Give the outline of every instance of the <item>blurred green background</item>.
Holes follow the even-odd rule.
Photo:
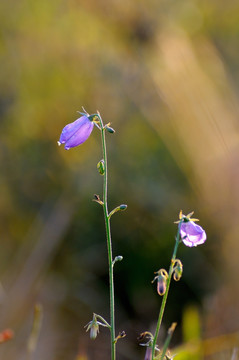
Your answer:
[[[174,223],[181,208],[185,214],[193,210],[209,236],[205,245],[191,249],[181,245],[178,254],[184,265],[183,279],[178,283],[172,283],[159,342],[163,344],[167,329],[174,320],[178,323],[171,346],[181,346],[185,352],[183,359],[229,359],[239,342],[238,270],[239,235],[239,112],[238,103],[239,81],[239,1],[159,0],[110,0],[40,0],[3,0],[0,4],[0,56],[1,60],[0,81],[0,304],[0,331],[11,327],[15,333],[14,339],[0,346],[0,359],[27,359],[27,340],[31,331],[34,303],[41,302],[44,311],[41,332],[33,359],[56,360],[109,360],[109,333],[103,328],[94,343],[83,328],[95,312],[109,319],[108,270],[103,215],[101,207],[92,201],[93,195],[102,193],[102,179],[97,172],[96,164],[102,157],[99,131],[95,129],[85,144],[69,151],[56,145],[64,125],[75,120],[82,106],[90,113],[100,111],[105,123],[110,122],[116,131],[114,135],[107,134],[109,165],[109,209],[123,203],[129,204],[126,212],[117,214],[112,217],[113,255],[122,255],[125,259],[115,267],[117,333],[125,329],[128,337],[118,342],[118,359],[144,359],[145,348],[138,346],[137,338],[142,331],[154,331],[161,300],[151,282],[158,268],[168,268],[177,227]],[[186,346],[193,338],[197,349]]]

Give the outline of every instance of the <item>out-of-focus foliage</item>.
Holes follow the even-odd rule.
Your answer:
[[[57,1],[9,0],[0,2],[0,135],[0,282],[0,323],[2,329],[11,327],[15,332],[15,339],[0,346],[0,359],[26,359],[28,340],[32,326],[34,303],[41,302],[44,312],[41,332],[33,359],[107,359],[109,355],[109,340],[107,330],[102,329],[95,342],[90,342],[84,328],[94,311],[108,319],[108,278],[102,208],[92,201],[94,193],[101,194],[102,180],[95,166],[102,157],[99,132],[96,128],[85,144],[69,151],[56,147],[63,126],[77,118],[77,112],[83,105],[90,114],[99,109],[105,122],[111,122],[116,131],[114,135],[107,134],[109,162],[109,198],[110,208],[127,202],[128,210],[112,217],[112,227],[114,254],[123,256],[125,260],[115,265],[116,306],[117,331],[125,330],[128,336],[118,343],[119,359],[143,359],[145,350],[138,346],[136,338],[143,330],[153,331],[161,301],[151,283],[154,271],[162,267],[168,267],[176,231],[175,221],[181,208],[186,214],[194,209],[208,235],[206,244],[193,250],[180,246],[179,256],[185,267],[182,281],[172,284],[160,340],[162,345],[168,327],[174,321],[178,322],[172,345],[182,343],[181,328],[182,309],[193,302],[200,309],[201,339],[238,332],[238,288],[239,144],[238,106],[239,76],[238,48],[239,26],[239,3],[235,1],[200,1],[196,0],[168,1],[67,0]],[[214,346],[213,352],[207,351],[201,355],[216,359],[222,348]],[[236,342],[228,342],[223,351],[231,352]]]

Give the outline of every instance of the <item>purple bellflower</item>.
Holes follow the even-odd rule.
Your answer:
[[[183,242],[186,246],[193,247],[197,246],[204,243],[206,241],[207,237],[205,232],[203,228],[195,223],[194,221],[198,221],[198,219],[190,219],[193,214],[193,212],[187,215],[186,216],[182,214],[181,210],[179,216],[180,222],[183,218],[183,222],[181,222],[180,231],[180,235]]]
[[[68,150],[73,147],[80,145],[86,141],[90,135],[93,129],[94,125],[94,121],[90,119],[87,115],[84,115],[79,118],[73,122],[65,126],[62,131],[60,138],[58,142],[58,145],[65,144],[65,149]]]

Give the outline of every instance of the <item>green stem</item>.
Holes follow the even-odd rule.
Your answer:
[[[183,220],[180,220],[178,227],[177,235],[174,249],[169,270],[168,275],[166,286],[166,290],[163,297],[159,314],[156,328],[155,332],[154,337],[152,348],[152,360],[154,360],[155,353],[155,349],[158,336],[163,317],[164,312],[166,304],[168,294],[170,285],[171,279],[173,273],[173,269],[175,258],[176,260],[176,255],[179,243],[180,243],[180,230],[181,224]]]
[[[114,294],[114,285],[113,270],[112,247],[111,235],[110,224],[110,219],[108,211],[107,194],[107,183],[108,179],[107,174],[107,153],[105,135],[105,131],[102,119],[98,112],[98,116],[100,123],[102,146],[104,165],[104,170],[103,193],[103,207],[105,223],[107,243],[108,258],[109,272],[109,276],[110,298],[110,322],[111,344],[111,360],[116,360],[116,354],[115,333],[115,317]]]

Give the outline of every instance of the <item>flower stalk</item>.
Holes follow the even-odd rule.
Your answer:
[[[167,299],[171,280],[174,269],[174,266],[177,252],[178,246],[180,242],[180,232],[181,224],[185,220],[181,219],[178,225],[178,229],[176,239],[175,245],[171,261],[170,267],[168,272],[168,276],[166,280],[166,289],[164,293],[159,313],[158,319],[154,336],[153,340],[152,351],[152,356],[151,360],[154,360],[156,344],[158,337],[159,332],[163,317]]]
[[[108,182],[107,152],[105,136],[105,128],[101,116],[99,112],[97,112],[97,116],[99,120],[99,125],[101,133],[102,147],[104,165],[103,184],[103,205],[102,203],[103,208],[105,223],[107,243],[108,258],[109,272],[109,277],[110,299],[110,322],[111,344],[111,360],[116,360],[116,354],[115,331],[115,312],[114,289],[114,283],[113,266],[114,266],[112,254],[112,245],[111,236],[110,221],[110,217],[108,211],[107,193],[108,187]]]

